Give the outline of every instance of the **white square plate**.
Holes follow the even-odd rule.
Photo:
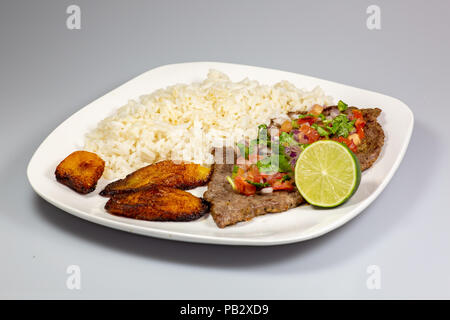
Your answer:
[[[29,164],[27,172],[29,181],[33,188],[41,197],[66,212],[95,223],[126,231],[149,236],[182,241],[235,245],[273,245],[297,242],[320,236],[344,224],[360,213],[378,196],[388,183],[401,162],[407,148],[413,128],[414,117],[410,109],[402,102],[392,97],[328,81],[292,73],[250,66],[211,62],[197,62],[163,66],[149,71],[133,79],[86,106],[66,120],[47,137],[34,154]],[[360,187],[352,198],[340,207],[326,210],[318,210],[308,206],[303,206],[281,213],[269,214],[223,229],[218,228],[209,214],[193,222],[160,222],[142,221],[110,215],[103,208],[107,200],[97,194],[109,182],[103,179],[99,181],[96,191],[88,195],[80,195],[55,181],[54,172],[59,162],[75,150],[82,148],[85,133],[96,126],[98,122],[131,99],[136,99],[141,95],[169,85],[203,80],[211,68],[225,72],[235,82],[246,77],[257,80],[265,84],[271,84],[283,80],[288,80],[298,87],[311,89],[318,85],[322,87],[327,95],[331,95],[337,100],[341,99],[352,105],[363,108],[370,107],[380,107],[383,111],[379,120],[385,132],[386,140],[380,156],[373,167],[363,173]],[[201,196],[206,187],[194,189],[193,194]]]

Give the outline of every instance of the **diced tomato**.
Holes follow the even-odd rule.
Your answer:
[[[365,135],[364,132],[363,127],[359,126],[357,126],[356,129],[356,131],[360,139],[363,139]]]
[[[292,191],[294,188],[293,184],[289,181],[285,181],[283,182],[280,180],[278,180],[271,184],[271,186],[273,189],[274,190],[279,190]]]
[[[237,171],[236,176],[243,176],[245,172],[244,168],[240,167],[239,167]]]
[[[302,124],[308,123],[310,125],[314,123],[319,119],[317,118],[312,116],[309,116],[296,120],[299,126],[304,125]]]
[[[363,129],[366,123],[366,122],[364,119],[361,111],[357,109],[353,109],[352,112],[352,113],[349,117],[350,120],[355,120],[355,125],[356,131],[360,139],[363,139],[365,135],[364,134],[364,129]]]
[[[252,175],[254,177],[259,176],[260,174],[259,170],[257,166],[258,165],[251,165],[249,168],[248,173]]]
[[[356,119],[355,124],[356,127],[361,126],[359,127],[364,127],[366,123],[363,119],[358,119],[360,118]]]
[[[253,164],[253,165],[250,166],[245,176],[246,176],[246,180],[249,180],[253,182],[259,183],[263,183],[263,176],[261,175],[259,170],[257,166]]]
[[[243,194],[248,196],[252,195],[256,193],[256,187],[253,185],[245,181],[244,177],[240,176],[236,176],[234,180],[235,185],[238,193]]]
[[[358,118],[355,123],[355,127],[358,135],[362,140],[364,137],[364,129],[363,129],[366,123],[363,119]]]
[[[307,138],[309,143],[312,143],[318,140],[319,140],[320,136],[318,132],[307,124],[303,124],[300,128],[300,132],[304,134]]]
[[[359,119],[363,120],[363,116],[361,111],[356,109],[352,109],[352,112],[354,119]]]
[[[270,174],[261,174],[262,178],[263,176],[264,181],[270,184],[271,184],[278,180],[282,179],[282,177],[287,173],[283,173],[277,172],[278,173]]]
[[[332,139],[335,140],[339,142],[343,143],[347,145],[351,151],[355,152],[357,151],[357,147],[351,139],[345,138],[341,136],[340,136],[337,138]]]

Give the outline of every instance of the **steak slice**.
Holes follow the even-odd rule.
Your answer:
[[[364,129],[364,133],[365,135],[357,149],[356,155],[360,163],[361,170],[363,171],[371,167],[378,158],[381,152],[382,148],[384,144],[385,135],[383,130],[380,124],[378,123],[377,118],[380,114],[381,110],[377,108],[372,109],[360,109],[364,118],[366,122]]]
[[[300,205],[304,200],[296,189],[292,192],[282,191],[278,191],[268,194],[258,194],[247,196],[234,192],[226,177],[231,175],[233,164],[225,164],[215,163],[214,169],[207,191],[203,194],[204,199],[210,202],[210,212],[217,226],[221,228],[254,218],[254,217],[268,213],[282,212]]]

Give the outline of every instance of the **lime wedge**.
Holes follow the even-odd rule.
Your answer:
[[[295,172],[295,183],[300,193],[307,202],[315,206],[328,208],[337,206],[343,203],[353,195],[359,186],[361,175],[360,165],[358,160],[351,150],[343,144],[332,140],[320,140],[307,147],[300,155],[296,163]]]

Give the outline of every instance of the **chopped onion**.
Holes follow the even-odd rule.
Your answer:
[[[298,156],[294,158],[293,157],[290,161],[290,164],[292,168],[295,168],[298,157]]]
[[[260,192],[264,194],[268,194],[273,192],[273,188],[271,187],[267,187],[262,189],[261,190]]]
[[[339,109],[335,107],[332,107],[330,111],[330,115],[332,119],[333,119],[339,115],[340,113]]]
[[[308,137],[304,134],[300,132],[298,134],[294,135],[295,140],[299,143],[301,144],[305,144],[309,143],[309,141]]]
[[[294,157],[298,157],[299,153],[301,152],[301,148],[297,146],[291,146],[289,147],[285,147],[284,151],[288,156],[292,158]]]

